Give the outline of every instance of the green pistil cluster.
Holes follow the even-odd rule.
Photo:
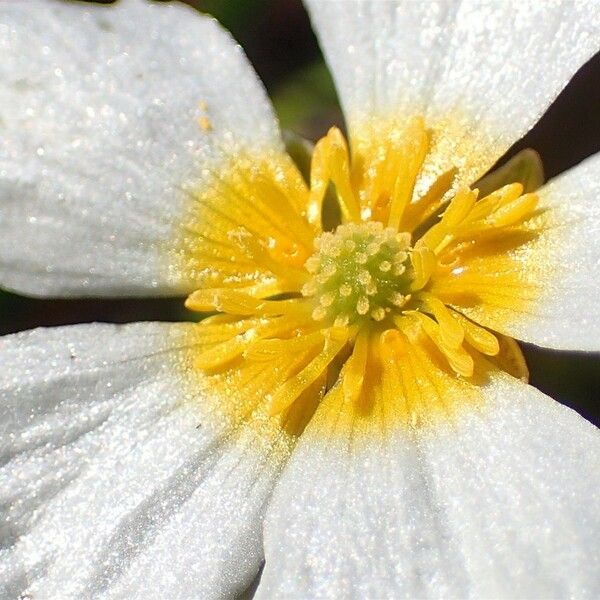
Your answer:
[[[369,320],[382,321],[393,308],[401,308],[406,302],[410,278],[407,272],[408,253],[411,234],[398,232],[391,228],[385,228],[379,221],[360,223],[341,224],[333,233],[325,232],[315,242],[317,252],[307,260],[305,267],[314,276],[302,289],[303,296],[314,297],[317,302],[312,314],[314,319],[339,327],[357,324]]]

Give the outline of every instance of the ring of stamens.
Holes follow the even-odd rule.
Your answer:
[[[357,162],[352,166],[348,146],[339,130],[333,130],[317,144],[311,166],[310,191],[292,164],[269,156],[260,162],[238,157],[218,179],[219,185],[194,199],[195,220],[184,230],[199,233],[198,239],[185,237],[182,256],[188,256],[188,245],[196,249],[189,262],[203,284],[186,299],[187,308],[202,312],[221,312],[200,322],[193,363],[221,390],[233,417],[243,419],[265,405],[269,415],[279,415],[287,430],[298,436],[325,396],[337,403],[341,395],[345,408],[363,418],[381,404],[382,411],[413,427],[450,413],[472,396],[479,376],[493,364],[523,379],[528,374],[517,345],[488,329],[507,307],[511,313],[526,307],[537,291],[522,268],[521,249],[534,242],[546,222],[537,208],[536,194],[524,194],[520,182],[508,184],[478,200],[478,192],[460,183],[451,191],[454,169],[442,174],[423,195],[412,201],[414,185],[427,149],[427,134],[419,119],[405,137],[376,136],[376,146],[356,147]],[[343,223],[330,233],[322,233],[323,196],[328,189],[335,189]],[[479,323],[479,309],[488,322]]]
[[[410,233],[399,233],[391,227],[385,228],[380,222],[373,221],[361,223],[349,223],[338,226],[334,233],[325,232],[315,240],[316,251],[304,265],[312,277],[302,288],[302,296],[315,298],[316,305],[312,313],[313,319],[338,327],[360,324],[367,320],[382,321],[392,309],[402,307],[408,299],[408,290],[411,278],[408,270]]]

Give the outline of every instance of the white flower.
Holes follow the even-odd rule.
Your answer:
[[[600,12],[594,2],[307,2],[344,104],[351,144],[334,128],[316,146],[309,189],[285,152],[270,104],[239,48],[214,22],[181,5],[125,0],[107,9],[68,3],[4,0],[0,13],[0,284],[37,296],[189,294],[188,307],[222,312],[197,324],[85,325],[27,332],[1,339],[0,596],[10,598],[205,598],[233,596],[251,583],[265,559],[258,597],[599,597],[600,434],[582,418],[521,381],[527,372],[513,337],[557,349],[600,350],[600,310],[600,157],[593,157],[531,195],[514,183],[481,199],[469,187],[538,119],[574,71],[599,47]],[[334,232],[321,233],[322,196],[333,181],[344,221]]]

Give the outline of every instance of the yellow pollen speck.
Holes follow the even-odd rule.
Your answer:
[[[211,131],[213,127],[212,128],[212,124],[207,116],[203,115],[198,118],[198,123],[200,127],[203,131]]]

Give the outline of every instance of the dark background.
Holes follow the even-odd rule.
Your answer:
[[[272,98],[282,126],[313,140],[323,135],[332,124],[342,125],[342,117],[333,85],[300,0],[189,0],[188,4],[216,16],[241,44]],[[534,148],[542,157],[546,178],[551,178],[600,150],[600,53],[580,70],[540,121],[526,137],[515,144],[499,162],[503,162],[519,150],[528,147]],[[123,322],[142,320],[182,320],[188,317],[180,298],[170,299],[43,300],[27,298],[0,291],[0,335],[35,327],[96,321]],[[595,424],[600,426],[600,354],[572,353],[548,351],[529,345],[523,345],[531,375],[531,383],[554,398],[573,408]],[[599,277],[600,273],[589,273],[589,277]]]

